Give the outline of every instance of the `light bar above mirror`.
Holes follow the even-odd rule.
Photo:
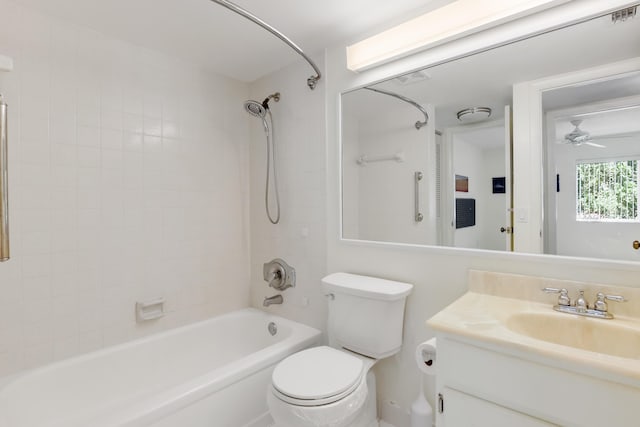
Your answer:
[[[361,41],[347,47],[347,69],[354,71],[362,71],[412,54],[436,45],[476,33],[537,12],[568,2],[568,0],[493,0],[489,2],[482,2],[475,0],[458,0]]]

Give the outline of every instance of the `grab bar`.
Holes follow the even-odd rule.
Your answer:
[[[7,122],[7,105],[3,100],[0,94],[0,262],[6,261],[10,258],[9,235],[9,217],[8,194],[8,145]]]
[[[420,211],[419,194],[419,183],[423,177],[423,173],[417,170],[414,174],[415,206],[415,222],[421,222],[423,219],[423,215]]]
[[[401,163],[405,161],[405,157],[404,152],[400,151],[392,155],[369,156],[365,154],[362,155],[356,159],[356,163],[361,166],[365,166],[369,163],[377,162],[390,161],[395,161]]]

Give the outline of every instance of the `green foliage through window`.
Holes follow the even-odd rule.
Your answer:
[[[576,164],[576,219],[593,221],[624,220],[638,221],[638,160],[618,161]]]

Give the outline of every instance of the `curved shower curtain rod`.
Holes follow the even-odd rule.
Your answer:
[[[210,0],[236,13],[260,26],[274,35],[284,42],[305,59],[314,70],[316,74],[311,76],[307,79],[307,84],[311,90],[315,89],[317,83],[321,78],[321,72],[314,62],[291,40],[283,34],[259,18],[241,7],[227,0]]]
[[[365,89],[383,94],[394,97],[410,104],[421,111],[425,118],[424,122],[416,121],[415,126],[418,130],[423,126],[427,125],[429,118],[427,111],[419,104],[411,99],[399,94],[392,92],[374,88],[370,87],[363,87]]]

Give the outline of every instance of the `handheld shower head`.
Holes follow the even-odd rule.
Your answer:
[[[244,103],[245,112],[246,111],[253,116],[264,119],[268,107],[266,108],[260,103],[253,100],[249,100]]]
[[[275,146],[273,126],[273,118],[268,103],[273,98],[277,103],[280,99],[280,92],[269,95],[262,103],[254,100],[247,100],[244,104],[244,109],[253,116],[261,119],[264,129],[267,145],[267,172],[265,186],[265,208],[269,221],[273,224],[277,224],[280,219],[280,205],[277,181],[276,166]],[[273,218],[270,209],[270,178],[273,174],[273,185],[275,190],[276,212],[275,218]]]
[[[280,99],[280,92],[275,93],[270,95],[264,99],[262,103],[254,100],[247,100],[244,104],[245,111],[254,116],[260,118],[264,119],[266,115],[267,110],[269,110],[269,106],[268,104],[271,99],[274,99],[277,103]]]

